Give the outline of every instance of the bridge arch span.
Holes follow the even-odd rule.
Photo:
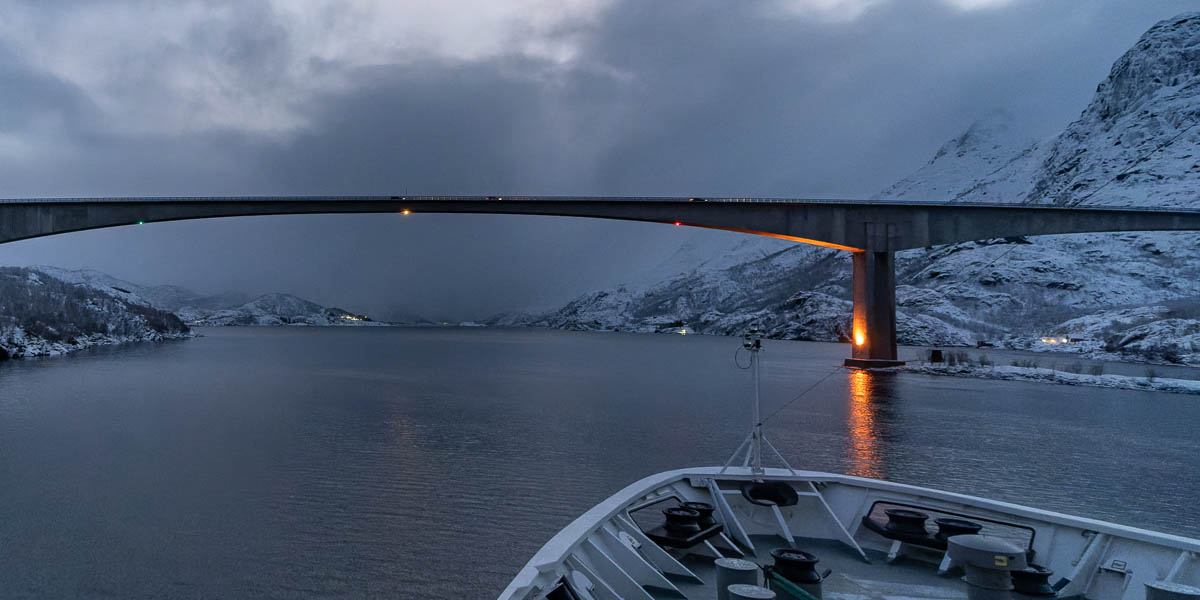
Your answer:
[[[133,224],[224,217],[294,214],[431,213],[507,214],[598,218],[682,225],[734,231],[832,247],[854,253],[854,359],[862,366],[896,361],[894,252],[903,250],[995,238],[1093,232],[1200,230],[1200,211],[1185,209],[1035,206],[1015,204],[894,203],[811,199],[622,197],[509,196],[314,196],[310,197],[138,197],[0,200],[0,243],[71,232]]]

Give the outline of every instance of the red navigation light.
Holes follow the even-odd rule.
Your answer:
[[[673,223],[675,224],[673,225],[677,226],[681,226],[682,224],[681,222],[677,221]]]

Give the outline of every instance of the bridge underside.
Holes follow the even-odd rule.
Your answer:
[[[853,358],[846,363],[857,366],[885,366],[896,361],[895,274],[894,254],[901,250],[995,238],[1087,232],[1200,230],[1200,211],[1127,208],[1066,208],[1054,206],[858,202],[793,199],[721,199],[580,197],[387,197],[116,198],[0,200],[0,243],[69,232],[131,224],[203,218],[283,214],[438,213],[511,214],[586,217],[664,223],[735,231],[821,245],[853,252]]]

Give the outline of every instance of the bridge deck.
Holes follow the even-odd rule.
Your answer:
[[[559,196],[400,196],[224,197],[167,197],[57,198],[0,200],[0,243],[90,229],[186,219],[287,214],[386,213],[470,213],[586,217],[673,224],[727,230],[814,244],[855,252],[853,284],[855,359],[888,360],[896,359],[894,251],[994,238],[1087,232],[1200,230],[1200,210],[1153,207],[1066,207],[1047,205],[999,204],[894,203],[828,199]]]
[[[894,251],[967,241],[1005,237],[1108,231],[1200,230],[1200,210],[1157,207],[1066,207],[1047,205],[910,202],[905,203],[803,198],[713,198],[578,196],[277,196],[195,197],[24,198],[0,200],[0,243],[38,236],[138,223],[219,217],[283,214],[356,213],[449,213],[512,214],[600,218],[674,224],[736,231],[851,250]]]

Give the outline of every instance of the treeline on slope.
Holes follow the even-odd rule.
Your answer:
[[[128,302],[99,290],[64,282],[28,269],[16,267],[0,267],[0,328],[19,327],[28,334],[54,342],[74,343],[76,337],[96,334],[120,336],[136,335],[148,327],[159,333],[168,334],[188,333],[189,327],[174,314],[147,306]]]

